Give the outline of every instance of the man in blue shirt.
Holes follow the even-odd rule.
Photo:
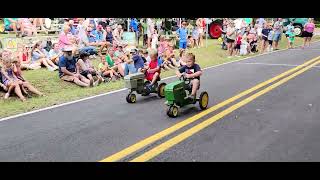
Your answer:
[[[139,31],[138,24],[139,26],[137,19],[135,18],[131,18],[130,25],[130,29],[134,32],[135,32],[137,44],[138,47],[139,44],[139,35],[140,37]]]
[[[132,55],[132,59],[134,63],[135,64],[125,64],[125,67],[124,72],[125,76],[129,74],[130,73],[135,73],[142,70],[144,67],[144,62],[141,56],[138,54],[136,49],[132,49],[132,51],[130,52],[133,56]]]
[[[72,47],[70,47],[66,46],[62,51],[63,51],[64,55],[59,58],[59,75],[60,79],[65,81],[72,82],[82,87],[86,87],[93,86],[93,81],[91,81],[80,74],[76,72],[76,66],[77,61],[72,52]]]
[[[187,23],[185,22],[183,22],[182,25],[183,26],[176,31],[179,38],[178,37],[179,43],[179,48],[182,49],[186,49],[187,47],[187,28],[186,30]]]

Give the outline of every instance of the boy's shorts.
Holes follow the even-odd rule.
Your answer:
[[[272,40],[268,40],[270,46],[271,44],[272,46],[273,42]]]
[[[146,72],[145,79],[149,81],[152,81],[153,79],[153,77],[155,73],[150,73]],[[160,75],[159,73],[158,82],[160,79]]]
[[[275,33],[273,39],[273,41],[279,42],[281,39],[281,37],[282,33]]]
[[[186,49],[187,47],[187,42],[179,42],[179,48],[182,49]]]

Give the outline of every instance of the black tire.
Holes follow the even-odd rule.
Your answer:
[[[301,37],[302,35],[303,29],[302,25],[298,24],[294,24],[294,29],[296,30],[298,27],[300,29],[300,33],[296,34],[297,35],[295,36]],[[294,32],[296,33],[296,31]]]
[[[206,109],[208,105],[209,100],[209,96],[207,92],[202,92],[200,95],[199,101],[199,105],[202,110]]]
[[[173,105],[174,106],[170,106],[167,111],[167,115],[172,118],[176,118],[178,116],[179,110],[177,106]]]
[[[145,93],[144,91],[143,96],[147,96],[151,93],[147,90],[146,86],[152,82],[148,81],[145,81],[144,83],[144,87]]]
[[[129,103],[135,103],[136,101],[136,95],[134,94],[128,94],[126,98],[126,101]]]
[[[166,84],[167,83],[161,83],[158,87],[157,92],[158,90],[158,95],[160,98],[164,98],[165,96],[164,91]]]

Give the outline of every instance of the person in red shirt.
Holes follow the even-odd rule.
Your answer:
[[[241,57],[239,56],[241,43],[242,37],[240,32],[236,38],[236,44],[234,48],[235,50],[235,54],[237,57]]]
[[[150,59],[151,59],[149,63],[142,71],[143,72],[145,72],[145,77],[148,81],[152,81],[151,82],[147,87],[150,91],[151,90],[153,86],[160,78],[161,69],[160,68],[161,62],[159,62],[158,55],[158,54],[157,50],[153,49],[152,48],[149,54],[150,54]]]

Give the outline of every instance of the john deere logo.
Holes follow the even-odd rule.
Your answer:
[[[17,48],[17,42],[16,41],[12,39],[8,39],[6,44],[6,48],[10,49],[14,49]]]

